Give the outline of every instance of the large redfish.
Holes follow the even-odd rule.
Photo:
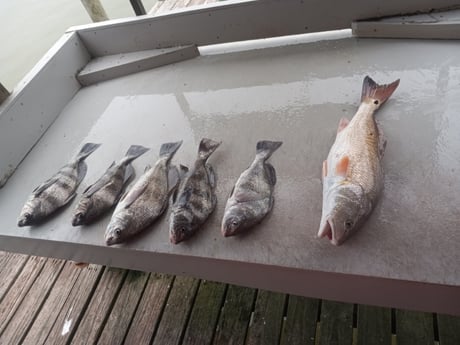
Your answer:
[[[374,114],[380,107],[392,94],[399,84],[399,79],[388,85],[379,85],[366,75],[363,82],[361,104],[351,121],[345,118],[341,119],[338,127],[336,139],[323,166],[323,200],[322,215],[318,237],[328,237],[333,245],[340,245],[363,224],[373,209],[377,201],[383,185],[383,169],[381,164],[386,144],[386,140],[381,128],[374,119]]]

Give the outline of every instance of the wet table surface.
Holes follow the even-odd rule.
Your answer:
[[[204,227],[188,242],[177,245],[170,244],[168,234],[168,212],[141,235],[127,243],[110,249],[103,263],[110,264],[120,249],[261,264],[290,268],[361,275],[456,286],[460,286],[460,174],[460,45],[451,41],[381,40],[348,38],[300,45],[207,56],[109,81],[81,89],[24,160],[0,193],[0,236],[5,250],[16,250],[53,256],[63,243],[74,244],[69,252],[57,254],[70,259],[91,260],[92,254],[105,247],[103,236],[110,214],[91,226],[73,228],[69,222],[78,199],[44,224],[35,227],[17,228],[16,221],[23,204],[33,188],[53,174],[73,156],[85,142],[98,142],[104,144],[87,159],[88,173],[78,190],[79,194],[102,174],[112,161],[121,158],[131,144],[150,146],[150,151],[134,162],[138,178],[146,165],[156,162],[161,143],[183,139],[183,144],[173,160],[174,164],[192,165],[200,138],[207,137],[223,142],[210,160],[218,176],[216,209]],[[365,74],[382,84],[401,78],[399,88],[377,114],[388,141],[383,164],[385,172],[384,192],[372,215],[362,229],[340,247],[332,246],[326,239],[316,239],[320,219],[322,195],[321,166],[334,140],[339,119],[344,116],[352,117],[359,103],[362,81]],[[237,177],[253,160],[257,140],[280,140],[285,142],[270,160],[277,172],[278,180],[275,190],[275,205],[271,215],[244,236],[224,239],[219,230],[226,200]],[[33,239],[22,244],[21,239]]]

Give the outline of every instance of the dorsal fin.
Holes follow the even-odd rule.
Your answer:
[[[348,118],[344,117],[342,117],[339,122],[338,128],[337,130],[337,134],[339,133],[347,127],[350,121]]]
[[[347,156],[343,156],[339,161],[336,166],[336,174],[340,176],[346,176],[347,174],[349,163],[349,157]]]

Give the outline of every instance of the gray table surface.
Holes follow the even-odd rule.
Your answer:
[[[81,89],[24,160],[0,193],[0,249],[45,253],[52,257],[62,243],[75,244],[68,253],[60,254],[72,259],[89,259],[105,246],[103,236],[110,214],[89,227],[73,228],[69,222],[77,200],[47,222],[37,227],[17,228],[16,221],[23,204],[34,187],[52,175],[74,155],[85,141],[104,143],[87,161],[89,168],[85,179],[78,189],[79,194],[101,175],[114,159],[119,159],[131,144],[141,144],[152,149],[133,164],[139,177],[146,164],[155,163],[161,143],[179,140],[185,141],[172,163],[189,165],[193,162],[200,139],[206,137],[224,141],[210,160],[218,176],[218,207],[204,227],[187,243],[171,245],[168,238],[168,212],[157,223],[132,241],[104,252],[106,265],[118,255],[137,251],[272,265],[282,267],[460,286],[460,157],[460,47],[456,41],[347,39],[202,57],[113,80]],[[401,78],[400,87],[377,114],[388,140],[384,161],[385,183],[382,198],[364,227],[340,247],[332,246],[326,239],[316,239],[321,213],[321,165],[333,143],[339,118],[353,115],[359,103],[362,80],[367,74],[382,84]],[[262,224],[243,236],[224,239],[219,230],[226,199],[236,179],[253,159],[256,142],[262,139],[281,140],[285,143],[270,159],[278,174],[273,212]]]

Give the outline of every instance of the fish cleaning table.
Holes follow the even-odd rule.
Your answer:
[[[458,153],[460,148],[460,46],[454,41],[358,39],[348,37],[340,39],[246,51],[204,55],[187,61],[133,74],[81,88],[30,151],[0,192],[0,249],[141,270],[173,273],[314,297],[354,302],[460,314],[460,186]],[[217,174],[218,206],[204,227],[191,239],[178,245],[170,244],[168,234],[169,210],[151,227],[129,242],[118,246],[106,247],[103,235],[111,214],[90,226],[71,227],[71,215],[79,197],[48,221],[39,226],[18,228],[15,220],[33,188],[52,175],[74,155],[85,142],[103,143],[87,160],[88,173],[78,190],[79,195],[134,143],[152,148],[133,163],[138,178],[146,165],[155,163],[161,143],[184,140],[172,163],[190,165],[196,156],[197,146],[202,136],[223,141],[210,160]],[[388,140],[384,161],[385,178],[383,196],[365,226],[339,248],[317,238],[322,200],[321,167],[334,140],[339,119],[343,116],[352,117],[359,104],[362,80],[367,74],[380,84],[400,78],[401,84],[391,98],[376,114]],[[270,160],[277,172],[274,210],[262,223],[242,236],[225,239],[219,231],[226,200],[237,177],[253,160],[256,142],[261,139],[280,140],[285,142]]]

